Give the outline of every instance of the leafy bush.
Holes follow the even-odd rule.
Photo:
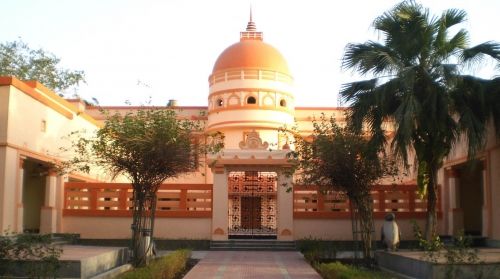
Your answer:
[[[137,268],[130,272],[126,273],[117,278],[124,279],[148,278],[161,279],[173,279],[178,277],[185,269],[188,261],[190,257],[190,250],[177,250],[166,256],[156,259],[151,262],[146,266],[141,268]]]
[[[363,269],[348,265],[345,265],[339,262],[332,262],[334,263],[329,263],[317,264],[316,268],[322,277],[326,279],[380,279],[384,278],[385,279],[392,277],[386,273],[374,270]]]
[[[51,244],[51,235],[26,234],[11,235],[7,233],[0,237],[0,274],[11,275],[29,276],[31,278],[41,278],[56,277],[58,271],[61,267],[61,262],[59,261],[62,251],[60,247]]]
[[[337,248],[334,242],[330,241],[325,241],[315,238],[310,237],[299,240],[296,244],[299,250],[303,254],[307,261],[311,263],[317,262],[324,258],[331,259],[336,258]]]

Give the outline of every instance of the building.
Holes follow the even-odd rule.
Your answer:
[[[224,153],[207,159],[215,161],[211,168],[206,164],[196,172],[165,183],[158,194],[158,206],[155,236],[162,238],[184,238],[222,240],[241,237],[271,238],[290,240],[311,237],[326,239],[347,240],[352,238],[348,200],[331,194],[323,196],[316,188],[296,185],[291,193],[282,184],[292,185],[293,180],[282,173],[289,163],[285,157],[290,148],[287,139],[278,132],[279,127],[297,124],[303,135],[312,132],[312,119],[322,113],[333,116],[340,122],[344,121],[343,108],[317,107],[311,108],[296,106],[293,88],[293,78],[285,59],[277,49],[263,41],[263,33],[257,31],[254,23],[250,20],[245,31],[240,33],[240,41],[230,46],[220,54],[209,77],[208,103],[206,107],[184,107],[171,103],[179,116],[205,121],[207,131],[222,131],[226,137]],[[131,215],[129,210],[131,193],[130,184],[110,183],[106,175],[94,172],[89,175],[75,174],[60,176],[50,168],[64,156],[58,148],[67,144],[63,137],[73,131],[84,129],[91,132],[99,128],[104,118],[97,108],[86,105],[79,100],[65,100],[36,81],[21,81],[13,77],[0,77],[0,231],[78,233],[83,238],[130,238]],[[491,131],[486,149],[478,155],[480,169],[472,170],[466,166],[466,152],[462,146],[457,146],[439,173],[440,189],[439,228],[440,234],[452,234],[463,228],[468,233],[482,235],[497,244],[500,239],[500,206],[492,202],[500,196],[500,144]],[[423,225],[425,218],[425,201],[418,198],[412,175],[397,185],[388,182],[375,186],[373,193],[375,225],[378,229],[386,212],[395,212],[403,232],[403,239],[412,239],[411,218]],[[141,108],[140,107],[105,107],[111,111],[124,112]]]

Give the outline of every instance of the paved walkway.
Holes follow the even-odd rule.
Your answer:
[[[230,278],[287,278],[304,278],[319,279],[321,278],[317,273],[305,260],[303,256],[299,252],[287,251],[280,252],[242,251],[210,251],[203,253],[204,252],[192,256],[201,258],[200,262],[183,278],[186,279],[206,279],[211,278],[215,279]]]

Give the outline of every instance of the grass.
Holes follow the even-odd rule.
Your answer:
[[[339,262],[334,262],[330,263],[322,263],[316,265],[316,269],[324,279],[382,279],[397,278],[385,272],[357,267],[350,265],[343,264]]]
[[[181,278],[185,271],[190,257],[190,250],[177,250],[167,255],[167,256],[156,259],[151,262],[145,267],[135,269],[129,272],[123,274],[118,277],[120,279],[147,279],[152,278],[157,279],[174,279]]]

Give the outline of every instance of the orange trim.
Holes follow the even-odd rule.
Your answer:
[[[116,183],[98,182],[94,183],[82,182],[65,182],[65,188],[78,188],[99,189],[103,188],[110,189],[121,189],[125,188],[132,189],[132,183]],[[159,189],[162,190],[174,189],[175,190],[212,190],[214,184],[162,184]]]
[[[295,117],[297,123],[298,122],[309,122],[309,123],[315,120],[317,121],[321,119],[317,118],[309,117]],[[338,122],[345,122],[346,120],[346,118],[342,116],[343,117],[335,117],[335,120]],[[294,111],[297,112],[297,110]]]
[[[131,217],[133,212],[128,210],[130,190],[133,186],[129,183],[97,183],[75,182],[67,182],[64,186],[65,190],[64,195],[64,205],[63,216],[99,217]],[[187,210],[187,204],[188,190],[210,190],[212,198],[212,184],[164,184],[160,186],[160,190],[171,189],[180,190],[179,201],[179,209],[170,211],[156,210],[156,217],[177,218],[210,218],[212,214],[211,210],[203,211],[193,211]],[[97,209],[98,205],[98,193],[104,190],[110,189],[121,190],[117,193],[119,198],[118,205],[119,210],[103,210]],[[88,198],[87,205],[90,209],[67,209],[68,205],[72,196],[67,189],[74,189],[76,188],[84,188],[88,190],[83,192]],[[210,209],[212,205],[210,201]]]
[[[235,126],[224,127],[218,128],[214,128],[206,129],[206,133],[210,133],[216,131],[220,132],[234,130],[248,129],[250,127],[247,125],[237,125]],[[259,125],[252,125],[251,128],[257,130],[263,130],[276,131],[276,129],[278,128],[274,127]]]
[[[56,164],[59,162],[58,160],[38,152],[32,151],[28,149],[14,144],[8,143],[3,142],[2,144],[0,141],[0,147],[7,147],[11,148],[16,149],[21,156],[27,157],[41,161],[51,164]]]
[[[88,217],[125,217],[129,218],[132,217],[132,210],[93,210],[71,209],[63,209],[63,216]],[[156,217],[163,218],[212,218],[212,211],[162,211],[156,210]]]
[[[32,87],[25,83],[19,80],[14,77],[0,77],[0,85],[10,85],[15,87],[34,99],[64,116],[69,119],[73,119],[73,111],[77,109],[68,102],[65,101],[67,104],[62,103],[62,104],[54,100],[58,100],[55,96],[55,92],[48,96],[50,97],[45,96],[38,92]]]
[[[32,88],[40,91],[46,95],[50,98],[54,100],[59,104],[64,106],[68,109],[75,113],[78,111],[77,108],[62,97],[57,94],[53,91],[46,87],[44,85],[39,82],[35,80],[30,80],[28,81],[24,81],[24,83]]]
[[[0,147],[7,147],[12,148],[17,150],[20,157],[21,157],[20,160],[26,160],[30,158],[33,159],[37,160],[50,164],[58,164],[60,161],[56,159],[43,154],[38,152],[32,151],[28,149],[14,144],[8,143],[0,143]],[[97,182],[99,181],[89,176],[81,174],[76,174],[72,173],[67,176],[72,177],[73,177],[77,179],[85,180],[93,182]]]
[[[245,110],[270,110],[284,112],[289,114],[294,117],[293,109],[286,107],[264,106],[260,106],[256,104],[246,104],[240,105],[242,104],[238,105],[232,105],[211,110],[208,113],[208,115],[221,112],[224,111]]]
[[[383,185],[378,185],[373,185],[372,191],[377,192],[373,199],[375,200],[374,209],[373,215],[375,219],[383,219],[386,214],[390,212],[394,212],[400,218],[404,218],[408,219],[415,218],[426,218],[426,211],[416,211],[417,205],[415,201],[416,197],[415,192],[417,189],[417,185],[413,184]],[[351,213],[348,211],[332,211],[322,210],[323,196],[318,192],[321,187],[312,185],[308,186],[304,185],[294,185],[294,218],[301,219],[346,219],[351,217]],[[385,203],[387,199],[391,199],[391,192],[399,192],[407,197],[403,198],[408,202],[398,204],[400,209],[406,208],[405,211],[387,211],[387,204],[394,205],[390,202]],[[297,202],[297,200],[303,200],[305,196],[311,196],[311,195],[315,196],[316,202],[310,204]],[[436,206],[438,217],[442,219],[442,215],[440,203]],[[318,211],[298,211],[297,208],[305,208],[317,210]],[[296,193],[299,191],[309,191],[309,193]],[[422,210],[421,206],[422,202],[419,202],[419,209]],[[440,196],[442,192],[438,191],[438,196]],[[378,207],[376,204],[378,201]]]
[[[115,109],[119,110],[124,109],[130,110],[145,109],[143,108],[152,109],[164,109],[185,110],[206,110],[209,108],[206,106],[177,106],[173,107],[161,106],[101,106],[102,109],[107,110]],[[100,108],[94,107],[92,107],[88,109],[97,110]]]
[[[318,212],[320,211],[312,212],[299,212],[297,211],[293,213],[294,219],[351,219],[351,212],[324,212],[326,211]],[[395,213],[398,219],[422,219],[426,218],[426,212],[391,212]],[[390,212],[373,212],[373,219],[384,219],[385,215]],[[442,212],[437,212],[438,218],[442,218]]]
[[[92,124],[98,127],[102,126],[100,123],[84,112],[79,112],[76,106],[75,106],[46,87],[42,84],[37,81],[22,81],[14,77],[0,76],[0,86],[4,85],[13,86],[20,90],[29,96],[33,98],[48,107],[59,113],[69,119],[73,119],[75,113],[83,118]]]
[[[216,124],[212,124],[208,126],[207,125],[207,129],[212,129],[215,127],[223,125],[238,124],[247,123],[251,124],[255,123],[268,124],[279,125],[279,127],[281,127],[285,124],[282,122],[275,121],[255,120],[242,120],[240,121],[231,121],[217,122]],[[247,126],[242,126],[245,127]]]
[[[103,123],[94,118],[88,114],[84,112],[80,113],[77,113],[77,115],[86,120],[92,124],[99,128],[102,128],[104,126]]]
[[[215,160],[215,166],[212,166],[213,169],[215,167],[216,170],[221,167],[225,165],[275,165],[288,166],[292,163],[287,159],[271,159],[273,158],[259,159],[254,158],[248,159],[223,159],[219,158]]]
[[[295,109],[299,111],[304,110],[328,110],[326,111],[340,110],[344,111],[345,110],[349,110],[349,108],[345,107],[296,107]]]

